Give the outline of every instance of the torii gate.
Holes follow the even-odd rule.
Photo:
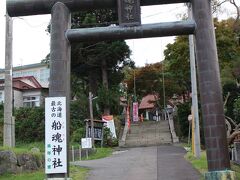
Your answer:
[[[95,41],[123,39],[128,39],[169,36],[195,34],[198,75],[200,91],[201,103],[204,125],[205,139],[207,151],[208,167],[209,172],[205,175],[206,179],[219,179],[224,175],[234,180],[234,172],[230,171],[230,163],[228,151],[225,124],[221,86],[219,68],[216,45],[213,22],[212,17],[210,0],[124,0],[46,0],[7,0],[7,11],[10,17],[33,15],[46,14],[51,13],[52,17],[51,30],[51,45],[50,78],[49,93],[51,97],[64,96],[67,100],[67,109],[68,129],[69,127],[69,111],[70,89],[70,54],[72,42]],[[142,6],[179,3],[189,3],[190,1],[192,4],[193,17],[194,21],[184,21],[168,23],[162,23],[146,25],[140,25],[138,7]],[[71,12],[94,9],[109,8],[118,8],[119,12],[119,16],[120,26],[112,27],[77,29],[71,30]],[[131,2],[135,4],[136,12],[131,15],[127,20],[131,20],[129,27],[125,27],[122,6],[123,2]],[[46,176],[49,178],[64,178],[68,176],[69,170],[65,173],[53,174]]]

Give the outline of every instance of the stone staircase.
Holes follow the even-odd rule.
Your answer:
[[[158,122],[152,121],[144,121],[146,122],[136,124],[132,123],[131,126],[130,132],[127,134],[125,144],[124,146],[127,147],[133,147],[148,146],[152,146],[164,144],[172,144],[171,132],[170,131],[168,121],[162,121]]]

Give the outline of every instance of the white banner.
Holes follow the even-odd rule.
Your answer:
[[[116,133],[115,127],[114,120],[112,115],[105,115],[107,116],[102,116],[102,120],[107,123],[106,124],[106,125],[110,130],[112,134],[112,137],[117,138]]]
[[[66,121],[66,98],[64,97],[53,97],[49,98],[45,98],[45,172],[46,174],[61,173],[67,173],[67,145],[66,140],[67,142]]]

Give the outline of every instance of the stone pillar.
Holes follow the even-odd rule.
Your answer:
[[[230,163],[227,143],[225,121],[223,106],[222,93],[220,79],[219,66],[217,52],[215,35],[213,22],[212,17],[211,5],[211,1],[207,0],[192,0],[193,13],[193,17],[196,23],[196,30],[195,34],[196,42],[196,50],[197,60],[198,76],[200,92],[201,103],[206,147],[209,172],[205,179],[209,179],[209,173],[214,172],[221,172],[226,170],[230,170]]]
[[[67,118],[66,116],[67,122],[67,150],[68,174],[56,174],[48,175],[48,178],[64,178],[69,176],[69,135],[70,115],[69,110],[70,112],[70,60],[71,48],[70,44],[65,36],[65,31],[71,27],[71,15],[69,9],[62,3],[59,2],[54,5],[52,9],[51,30],[51,41],[50,64],[50,72],[49,95],[51,97],[66,97],[66,112]]]

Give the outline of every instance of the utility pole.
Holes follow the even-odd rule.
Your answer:
[[[198,103],[197,84],[196,76],[195,53],[194,37],[193,35],[189,35],[189,44],[190,58],[191,76],[192,94],[192,107],[193,117],[192,121],[194,121],[194,147],[195,151],[194,154],[196,158],[200,158],[201,150],[200,143],[200,139],[199,120]],[[188,4],[188,10],[189,20],[192,20],[192,9],[190,4]]]
[[[135,72],[135,68],[134,70],[134,102],[136,102],[136,81]]]
[[[3,144],[4,146],[13,147],[15,146],[15,121],[12,115],[13,103],[12,81],[12,52],[13,30],[13,22],[11,17],[6,13],[6,18],[5,47],[5,68],[4,97],[4,140]]]
[[[163,92],[163,102],[164,116],[164,120],[167,120],[167,114],[166,116],[167,111],[166,113],[167,108],[166,110],[166,105],[165,90],[165,81],[164,66],[164,60],[162,63],[162,78]]]
[[[91,92],[89,92],[89,106],[90,114],[91,128],[91,132],[92,144],[92,148],[94,148],[94,126],[93,117],[93,113],[92,98],[93,96]]]

